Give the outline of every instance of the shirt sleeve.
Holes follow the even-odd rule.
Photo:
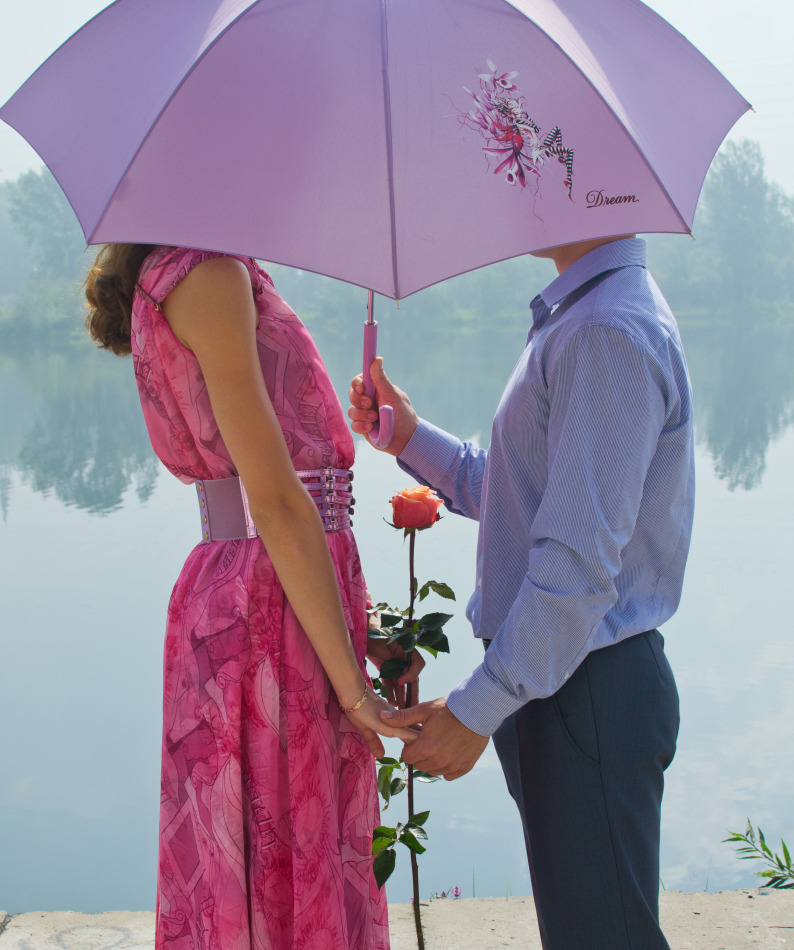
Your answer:
[[[531,699],[547,697],[559,689],[586,656],[596,630],[617,599],[615,581],[621,567],[621,552],[633,533],[641,505],[655,502],[643,497],[643,486],[663,428],[670,391],[663,371],[651,351],[628,332],[597,324],[580,329],[547,369],[549,408],[548,439],[548,483],[533,523],[527,570],[516,599],[480,665],[448,697],[449,710],[468,727],[482,735],[491,735],[506,718]]]
[[[487,451],[476,448],[469,442],[462,442],[457,438],[421,419],[416,429],[397,461],[399,466],[420,483],[432,488],[442,497],[450,511],[475,520],[479,520],[481,498]]]

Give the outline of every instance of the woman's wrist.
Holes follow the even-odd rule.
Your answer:
[[[359,672],[359,676],[353,681],[349,681],[335,689],[338,705],[345,712],[360,708],[366,700],[369,689],[369,684]]]
[[[342,702],[339,703],[340,708],[343,713],[348,714],[355,713],[363,706],[367,699],[371,689],[366,684],[362,694],[357,701],[349,706],[347,706]]]

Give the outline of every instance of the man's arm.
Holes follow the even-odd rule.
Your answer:
[[[463,442],[446,432],[420,419],[416,429],[406,447],[397,459],[398,465],[416,480],[436,490],[451,512],[479,521],[483,480],[487,456],[486,450],[476,448],[469,442]]]
[[[615,582],[621,563],[621,552],[632,535],[643,498],[643,485],[666,418],[667,386],[664,374],[651,352],[629,334],[599,324],[581,330],[551,367],[549,377],[548,484],[532,527],[533,541],[524,580],[507,618],[494,636],[482,664],[447,697],[443,713],[431,703],[423,703],[407,718],[397,717],[401,725],[422,714],[439,720],[424,742],[422,737],[405,753],[407,761],[422,762],[422,768],[457,778],[456,766],[440,750],[446,744],[461,744],[462,728],[483,738],[491,735],[505,719],[528,701],[556,693],[588,653],[594,633],[617,598]],[[470,739],[465,748],[476,751],[476,740]],[[468,752],[459,766],[468,771]]]

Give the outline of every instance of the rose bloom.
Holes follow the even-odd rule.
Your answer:
[[[393,522],[396,528],[412,529],[428,527],[436,522],[439,518],[438,511],[443,502],[432,489],[425,486],[419,486],[406,489],[400,492],[391,499],[393,511]]]

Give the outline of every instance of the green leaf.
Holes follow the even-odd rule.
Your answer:
[[[367,636],[368,639],[387,639],[389,635],[388,629],[383,629],[379,627],[369,628],[368,627]]]
[[[409,824],[412,824],[421,826],[425,823],[429,816],[430,812],[429,810],[417,814],[410,817]]]
[[[386,826],[377,826],[373,832],[373,840],[380,838],[386,838],[387,840],[396,841],[398,837],[398,829]]]
[[[421,592],[425,592],[425,597],[430,590],[431,590],[443,598],[452,600],[456,599],[454,591],[445,583],[432,580],[425,583],[420,591],[420,599],[424,599]]]
[[[437,658],[439,651],[431,647],[426,646],[420,643],[417,643],[417,646],[435,658]]]
[[[785,841],[781,839],[782,848],[785,865],[788,869],[791,869],[791,858]]]
[[[730,836],[726,839],[722,839],[722,843],[728,843],[742,841],[746,840],[745,836],[739,833],[735,832],[729,832]]]
[[[403,673],[407,666],[407,662],[405,659],[392,657],[384,662],[379,670],[381,679],[393,679],[398,677]]]
[[[421,826],[415,825],[409,821],[405,827],[406,832],[410,832],[417,839],[427,840],[428,834]]]
[[[434,612],[423,617],[418,620],[420,634],[432,630],[439,630],[443,627],[445,623],[451,619],[453,615],[438,612]]]
[[[410,653],[415,649],[418,637],[416,633],[410,630],[404,632],[398,637],[394,638],[393,642],[398,643],[405,653]]]
[[[425,853],[426,849],[417,839],[411,831],[403,830],[399,837],[399,841],[411,850],[418,854]]]
[[[378,887],[381,890],[385,883],[394,871],[396,860],[396,854],[393,848],[389,848],[380,852],[375,858],[373,864],[373,869]]]
[[[392,846],[393,842],[386,838],[374,838],[372,845],[372,854],[375,855]]]
[[[396,642],[399,638],[405,632],[406,628],[404,624],[400,624],[393,627],[387,628],[387,634],[389,643]]]
[[[441,630],[431,630],[421,634],[417,642],[417,646],[427,649],[431,649],[437,652],[450,653],[450,648],[448,638]]]
[[[390,628],[396,626],[403,618],[401,613],[390,609],[381,611],[380,622],[381,620],[381,627],[386,628]]]
[[[378,771],[377,783],[379,791],[385,802],[389,802],[391,794],[391,780],[394,766],[385,766]]]
[[[400,765],[400,761],[395,758],[391,757],[384,757],[376,759],[376,762],[381,766],[396,766]]]
[[[391,781],[390,790],[391,795],[395,795],[402,791],[406,787],[407,783],[404,777],[398,776]]]
[[[390,635],[392,641],[397,641],[405,632],[418,633],[418,623],[416,622],[409,624],[405,620],[404,623],[400,626],[393,628]]]
[[[763,833],[760,827],[758,829],[758,835],[762,851],[769,857],[773,857],[772,852],[766,843]]]
[[[421,782],[430,783],[441,780],[441,776],[431,775],[425,771],[414,769],[413,774],[414,778]]]

